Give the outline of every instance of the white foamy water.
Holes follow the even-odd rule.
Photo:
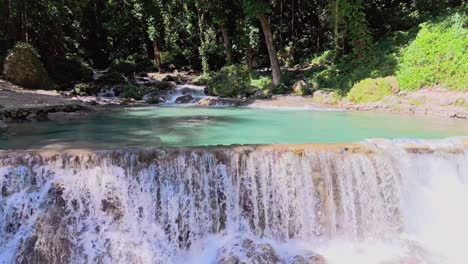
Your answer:
[[[422,263],[460,264],[468,262],[468,254],[465,249],[468,244],[468,152],[457,140],[435,144],[431,146],[405,147],[402,142],[374,141],[372,146],[357,149],[283,148],[202,148],[106,152],[91,154],[61,154],[57,155],[23,154],[3,154],[0,158],[0,263],[282,263],[321,263],[320,254],[327,263],[397,264]]]

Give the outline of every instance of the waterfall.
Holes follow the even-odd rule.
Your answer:
[[[110,151],[77,151],[65,153],[18,152],[0,153],[0,263],[325,263],[467,263],[464,248],[468,243],[468,149],[463,141],[447,144],[412,144],[387,141],[350,145],[239,146],[233,147],[177,148]]]

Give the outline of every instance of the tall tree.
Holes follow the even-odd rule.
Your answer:
[[[272,76],[272,84],[275,86],[279,85],[281,80],[281,72],[277,57],[276,50],[273,40],[273,36],[269,20],[268,20],[266,15],[271,12],[271,8],[270,3],[264,2],[261,0],[243,0],[243,6],[245,14],[250,17],[255,17],[259,20],[264,34],[266,46],[267,46],[271,68]]]

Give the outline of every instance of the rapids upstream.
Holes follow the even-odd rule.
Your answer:
[[[219,147],[163,148],[110,151],[0,151],[0,263],[267,263],[396,264],[419,263],[458,264],[467,263],[468,225],[468,142],[462,138],[413,143],[401,141],[377,140],[356,144],[321,144]]]

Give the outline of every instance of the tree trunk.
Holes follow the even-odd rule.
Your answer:
[[[220,28],[222,33],[223,39],[223,43],[226,56],[226,61],[227,65],[231,65],[232,64],[232,60],[231,47],[230,42],[229,33],[227,29],[224,24],[221,23]]]
[[[26,42],[28,42],[29,41],[28,36],[28,31],[27,26],[28,22],[27,13],[27,7],[26,0],[22,0],[20,3],[20,12],[21,28],[20,33],[21,33],[20,37],[21,41]]]
[[[197,7],[198,22],[199,32],[200,44],[199,51],[201,59],[202,67],[202,69],[204,73],[208,73],[210,71],[209,67],[208,60],[205,48],[205,43],[203,30],[204,20],[205,13]]]
[[[155,64],[158,68],[158,71],[161,72],[162,68],[161,58],[160,54],[159,45],[158,45],[156,37],[155,37],[153,41],[153,45],[154,55]]]
[[[272,83],[275,87],[276,86],[280,83],[281,79],[281,73],[277,58],[275,46],[274,46],[272,34],[270,25],[268,21],[265,16],[261,14],[257,16],[260,21],[264,34],[269,56],[271,66],[272,76]]]
[[[12,47],[15,41],[14,31],[13,26],[13,22],[11,6],[11,0],[5,0],[6,11],[5,16],[6,18],[4,26],[6,43],[4,48],[8,49]]]

